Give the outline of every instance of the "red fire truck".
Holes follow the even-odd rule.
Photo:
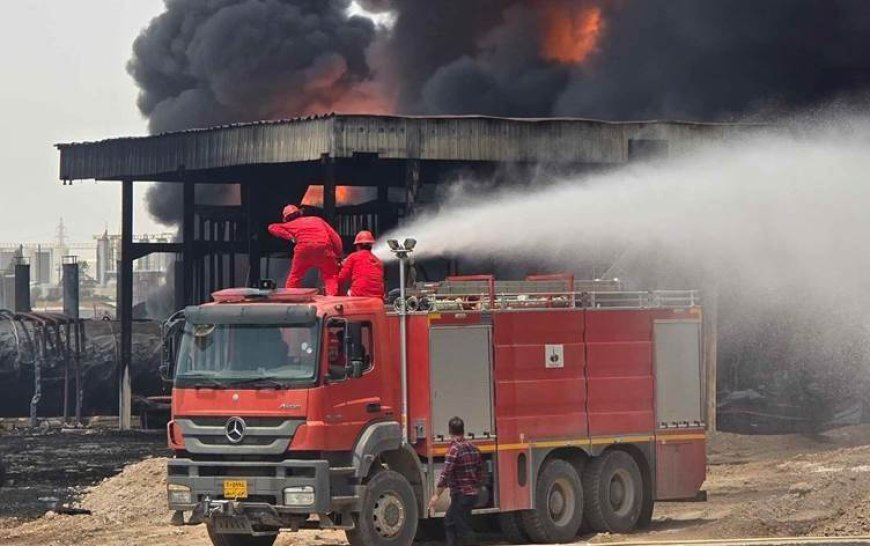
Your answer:
[[[567,276],[551,276],[501,282],[489,277],[456,277],[437,284],[418,284],[393,310],[376,299],[318,296],[313,290],[233,289],[214,293],[212,303],[188,308],[166,323],[165,350],[175,378],[168,438],[174,454],[168,465],[168,498],[175,525],[205,523],[213,543],[218,546],[271,545],[279,529],[326,528],[345,529],[351,545],[408,545],[419,531],[434,526],[445,513],[448,494],[432,514],[426,507],[448,447],[447,421],[455,415],[465,419],[466,434],[483,452],[487,473],[475,513],[496,519],[511,542],[571,542],[584,524],[595,531],[628,532],[649,522],[655,501],[697,499],[706,474],[701,309],[694,291],[629,292],[599,283],[576,283]]]

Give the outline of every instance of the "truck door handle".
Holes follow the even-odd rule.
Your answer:
[[[379,413],[382,411],[382,407],[380,403],[370,403],[366,405],[366,411],[369,413]]]

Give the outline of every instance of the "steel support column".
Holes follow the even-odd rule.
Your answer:
[[[717,345],[718,327],[718,291],[714,284],[704,292],[703,327],[703,335],[705,370],[705,379],[706,417],[707,431],[717,431],[717,355],[718,349]]]
[[[76,392],[75,421],[77,425],[82,423],[82,409],[84,388],[83,390],[81,363],[81,355],[82,351],[85,346],[85,335],[84,322],[80,319],[76,321],[75,357]]]
[[[30,264],[24,257],[19,257],[14,267],[14,286],[15,290],[14,299],[14,310],[18,313],[22,313],[31,312],[30,283],[31,275]]]
[[[130,376],[132,355],[132,319],[133,297],[133,180],[123,180],[122,187],[121,271],[119,271],[120,299],[118,307],[119,311],[121,326],[119,384],[119,429],[128,431],[131,427],[131,405],[132,401]]]
[[[182,238],[183,250],[182,261],[183,293],[183,301],[176,303],[176,307],[180,309],[194,303],[194,272],[196,260],[194,255],[195,229],[195,182],[185,181],[183,185],[183,199]]]
[[[80,310],[80,293],[79,266],[77,256],[64,256],[62,259],[62,282],[63,310],[64,314],[73,319],[78,319]]]
[[[261,244],[260,237],[261,227],[259,221],[257,212],[260,208],[259,191],[258,193],[256,184],[249,181],[242,184],[242,201],[243,213],[246,219],[248,239],[248,275],[247,282],[248,286],[254,286],[258,284],[261,278]]]
[[[64,405],[63,412],[64,424],[68,421],[68,408],[70,373],[70,367],[73,356],[71,334],[78,336],[78,325],[80,313],[80,293],[79,264],[76,256],[63,256],[62,261],[62,287],[64,313],[69,319],[65,327],[65,342],[66,340],[64,379]],[[80,377],[80,369],[77,364],[76,373],[76,396],[79,397]]]
[[[336,219],[336,191],[335,160],[328,154],[321,155],[321,162],[323,173],[323,208],[325,219],[334,226]]]
[[[413,216],[416,207],[416,203],[421,183],[420,165],[420,161],[416,159],[410,159],[406,161],[405,184],[406,195],[404,217],[408,219]]]

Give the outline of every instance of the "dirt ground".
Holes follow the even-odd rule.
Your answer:
[[[629,536],[588,536],[578,540],[600,543],[629,539],[677,540],[771,536],[853,536],[870,534],[870,425],[839,429],[817,437],[796,436],[742,436],[716,433],[709,442],[708,503],[661,503],[657,506],[651,530]],[[165,545],[205,546],[210,544],[203,527],[176,528],[168,525],[169,514],[165,508],[165,458],[151,457],[124,467],[123,471],[85,490],[77,506],[91,511],[90,515],[61,515],[50,511],[38,519],[0,517],[0,543],[19,546],[68,545],[96,546]],[[345,545],[341,532],[304,532],[296,534],[281,534],[278,544],[282,546]],[[485,543],[496,544],[498,539],[486,538]],[[0,488],[0,505],[6,493]]]
[[[67,506],[88,487],[107,477],[117,474],[127,465],[149,456],[167,456],[165,433],[160,431],[123,433],[95,426],[91,428],[73,429],[0,430],[0,457],[8,468],[7,484],[0,491],[0,523],[6,518],[32,519],[60,506]]]

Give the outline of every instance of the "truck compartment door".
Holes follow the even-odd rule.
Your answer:
[[[432,433],[436,440],[449,439],[448,422],[454,415],[464,419],[466,435],[481,438],[491,436],[494,432],[492,400],[491,326],[465,326],[432,328],[430,332],[430,359],[432,419],[431,425]]]
[[[657,320],[654,324],[656,391],[656,423],[658,428],[698,426],[703,425],[701,341],[701,323],[697,320]]]

